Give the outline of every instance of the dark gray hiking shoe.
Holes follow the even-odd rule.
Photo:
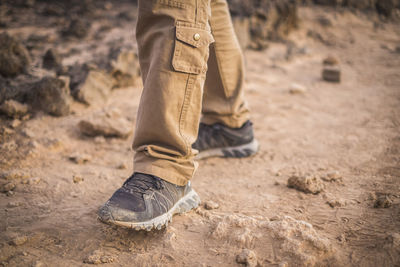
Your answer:
[[[231,128],[219,123],[208,125],[200,123],[198,137],[192,148],[199,150],[199,154],[195,158],[200,159],[211,157],[237,157],[237,158],[250,156],[256,153],[259,149],[259,145],[257,141],[254,137],[252,123],[248,121],[240,128]]]
[[[183,213],[197,207],[200,203],[200,199],[196,192],[190,187],[190,182],[185,186],[178,186],[163,180],[155,176],[139,173],[134,173],[112,196],[98,211],[98,217],[102,222],[115,225],[132,228],[136,230],[145,230],[149,231],[155,228],[159,230],[164,226],[167,226],[172,220],[172,215]]]

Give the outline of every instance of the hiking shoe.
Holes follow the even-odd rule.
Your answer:
[[[201,159],[211,157],[234,157],[238,158],[251,156],[258,151],[259,145],[257,141],[254,137],[252,123],[248,121],[240,128],[231,128],[219,123],[208,125],[200,123],[198,138],[192,147],[200,152],[196,157],[196,159]]]
[[[163,180],[155,176],[139,173],[134,173],[131,177],[126,180],[122,187],[117,190],[112,196],[98,211],[98,217],[102,222],[115,225],[132,228],[136,230],[145,230],[149,231],[155,228],[159,230],[164,226],[167,226],[172,220],[172,215],[183,213],[197,207],[200,203],[200,199],[196,192],[190,187],[190,182],[185,186],[178,186]]]

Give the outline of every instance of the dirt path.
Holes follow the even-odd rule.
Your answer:
[[[157,232],[138,232],[106,226],[96,220],[96,210],[132,172],[131,136],[126,140],[111,138],[89,138],[81,135],[77,126],[79,121],[102,109],[117,110],[133,124],[140,94],[140,88],[116,89],[105,107],[87,107],[74,103],[72,115],[60,119],[41,114],[19,126],[14,136],[3,143],[1,148],[9,150],[2,172],[13,171],[19,177],[11,181],[17,185],[13,195],[0,194],[0,266],[79,266],[88,263],[101,263],[112,266],[236,266],[239,254],[247,255],[247,266],[396,266],[400,263],[400,54],[394,50],[400,43],[400,27],[387,23],[374,23],[363,15],[346,12],[327,12],[322,9],[301,8],[302,27],[289,37],[295,45],[290,50],[285,44],[273,44],[265,52],[247,51],[247,97],[252,108],[257,138],[261,144],[260,154],[248,159],[210,159],[202,161],[192,184],[204,202],[212,200],[220,205],[218,209],[207,210],[203,207],[184,215],[176,216],[168,229]],[[303,193],[287,187],[287,179],[293,175],[320,177],[325,190],[317,195]],[[339,59],[342,72],[341,84],[328,83],[321,80],[322,59],[331,54]],[[302,85],[308,90],[298,94],[288,93],[293,83]],[[86,163],[75,163],[68,158],[77,153],[88,158]],[[323,26],[316,23],[322,17],[330,19],[334,26]],[[83,178],[83,182],[73,183],[73,175]],[[131,29],[126,27],[124,34],[132,34]],[[375,209],[374,205],[389,206]]]

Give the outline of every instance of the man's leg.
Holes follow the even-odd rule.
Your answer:
[[[258,144],[254,137],[252,124],[249,120],[249,110],[243,96],[244,80],[244,74],[243,57],[242,52],[234,31],[228,7],[226,0],[211,0],[211,12],[210,25],[215,41],[210,47],[210,54],[208,62],[208,69],[204,89],[202,113],[203,112],[202,122],[200,126],[198,138],[193,147],[200,151],[197,159],[214,156],[229,157],[246,157],[255,154],[258,150]]]
[[[136,172],[142,172],[158,176],[174,184],[185,185],[193,175],[196,168],[191,147],[192,143],[196,140],[201,112],[202,97],[210,45],[213,41],[208,22],[210,11],[209,0],[196,1],[188,0],[173,1],[161,0],[154,1],[142,0],[139,4],[139,16],[136,37],[138,42],[140,63],[144,87],[137,116],[135,136],[133,146],[135,151],[134,168]]]
[[[221,123],[232,128],[240,128],[249,118],[249,111],[243,95],[244,81],[244,72],[243,55],[234,30],[226,0],[211,0],[211,14],[210,25],[215,41],[210,47],[210,55],[208,63],[208,69],[204,89],[203,107],[202,109],[203,113],[202,122],[208,124]]]
[[[196,166],[191,146],[197,136],[201,112],[202,96],[210,44],[214,41],[209,27],[210,5],[209,0],[139,0],[139,14],[136,35],[139,51],[139,59],[144,87],[138,111],[133,147],[135,151],[134,166],[134,175],[127,180],[99,210],[99,218],[105,222],[140,229],[150,230],[154,227],[160,228],[168,223],[173,214],[187,211],[199,205],[199,199],[188,182],[193,176]]]

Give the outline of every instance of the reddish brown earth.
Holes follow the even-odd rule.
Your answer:
[[[96,210],[132,172],[131,134],[128,139],[84,137],[79,131],[78,122],[101,110],[117,112],[134,124],[141,90],[140,86],[114,90],[105,106],[86,106],[74,102],[71,115],[57,118],[40,113],[13,129],[11,120],[1,119],[1,127],[9,129],[1,144],[1,184],[12,183],[17,187],[10,193],[0,193],[0,266],[80,266],[89,263],[102,263],[107,266],[234,266],[247,261],[247,266],[400,266],[400,54],[396,49],[400,44],[400,26],[392,22],[381,22],[377,17],[313,8],[300,8],[301,27],[289,36],[293,45],[273,44],[265,51],[246,51],[247,77],[246,92],[261,149],[256,156],[245,159],[208,159],[202,161],[192,184],[204,202],[213,201],[219,204],[219,209],[206,210],[203,206],[192,212],[174,217],[173,223],[165,231],[139,232],[107,226],[96,220]],[[65,52],[64,65],[91,59],[90,51],[106,49],[101,44],[91,49],[96,40],[59,44],[59,49]],[[329,54],[339,59],[342,77],[341,83],[329,83],[321,80],[322,62]],[[287,186],[287,180],[294,175],[300,177],[309,176],[322,185],[323,191],[317,194],[307,194]],[[106,33],[103,40],[112,40],[124,37],[124,42],[133,42],[133,25],[124,24]],[[39,26],[27,26],[9,30],[23,37],[34,31],[45,35],[53,29]],[[298,93],[290,93],[294,83],[306,88]],[[68,158],[77,154],[87,159],[77,163]],[[332,26],[321,26],[320,17],[330,19]],[[78,53],[67,55],[72,47],[78,48]]]

